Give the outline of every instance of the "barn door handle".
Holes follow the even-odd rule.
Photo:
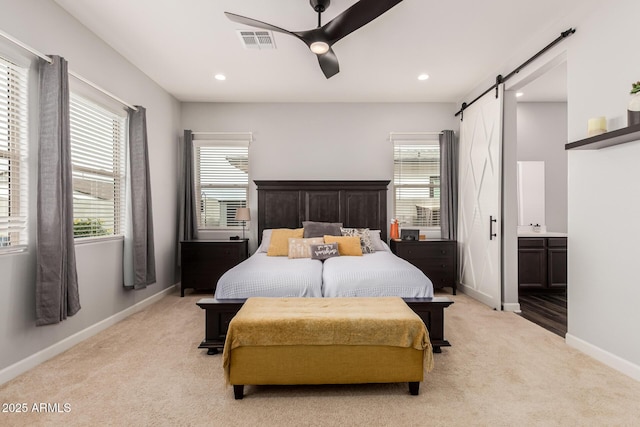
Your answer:
[[[497,237],[497,234],[493,232],[493,223],[496,223],[497,221],[498,220],[492,217],[494,216],[490,216],[490,240],[491,240],[495,237]]]

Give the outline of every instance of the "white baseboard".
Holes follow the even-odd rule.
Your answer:
[[[91,337],[126,318],[158,301],[174,291],[177,285],[173,285],[147,298],[120,312],[113,315],[78,332],[34,354],[1,370],[0,371],[0,386],[27,371],[69,349],[79,343]]]
[[[510,312],[520,313],[521,312],[521,308],[519,303],[503,303],[502,307],[503,309],[503,311]]]
[[[566,344],[577,349],[610,367],[640,382],[640,366],[623,359],[618,356],[572,335],[567,333],[565,337]]]
[[[494,307],[495,301],[484,293],[480,292],[473,288],[462,283],[459,283],[457,289],[482,303],[496,310],[500,309],[500,307]]]

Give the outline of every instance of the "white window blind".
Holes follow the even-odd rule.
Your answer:
[[[395,140],[394,145],[394,166],[395,216],[403,227],[411,226],[425,228],[427,227],[440,227],[440,149],[438,140],[407,140],[399,141]]]
[[[124,231],[125,195],[125,143],[126,119],[123,111],[119,114],[105,109],[75,94],[70,95],[70,119],[71,153],[73,168],[74,235],[76,239],[92,237],[122,235]]]
[[[238,228],[242,225],[242,221],[235,221],[235,213],[237,208],[247,206],[248,174],[249,161],[248,154],[249,141],[194,141],[194,177],[196,197],[196,204],[198,211],[198,226],[203,229]]]
[[[27,129],[27,69],[18,66],[0,56],[0,252],[11,251],[25,248],[27,244]]]

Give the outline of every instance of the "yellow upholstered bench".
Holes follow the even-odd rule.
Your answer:
[[[244,385],[279,384],[283,385],[302,384],[352,384],[363,383],[408,382],[410,393],[417,396],[425,372],[433,368],[433,354],[426,327],[418,315],[399,297],[347,298],[249,298],[229,324],[223,355],[223,363],[226,381],[233,385],[236,400],[243,397]]]

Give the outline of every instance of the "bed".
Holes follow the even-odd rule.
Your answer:
[[[444,337],[444,310],[454,302],[445,297],[434,297],[432,283],[421,271],[392,253],[384,242],[382,249],[360,257],[341,256],[320,261],[308,259],[289,259],[285,257],[270,257],[265,254],[262,240],[266,230],[300,228],[305,221],[340,223],[347,228],[378,230],[380,242],[386,241],[387,221],[387,188],[389,181],[255,181],[258,194],[258,233],[260,245],[258,251],[247,260],[227,272],[218,282],[214,298],[201,299],[197,304],[206,311],[205,322],[205,338],[199,346],[214,354],[223,347],[229,322],[247,298],[255,296],[286,297],[399,296],[421,317],[429,332],[434,351],[439,353],[440,347],[450,345]]]
[[[382,243],[380,250],[360,256],[342,256],[330,258],[323,261],[307,258],[290,259],[284,256],[268,256],[266,252],[260,249],[246,260],[226,272],[218,281],[214,298],[221,300],[256,297],[357,297],[396,296],[408,298],[420,298],[433,297],[433,284],[417,267],[394,255],[386,244]]]

